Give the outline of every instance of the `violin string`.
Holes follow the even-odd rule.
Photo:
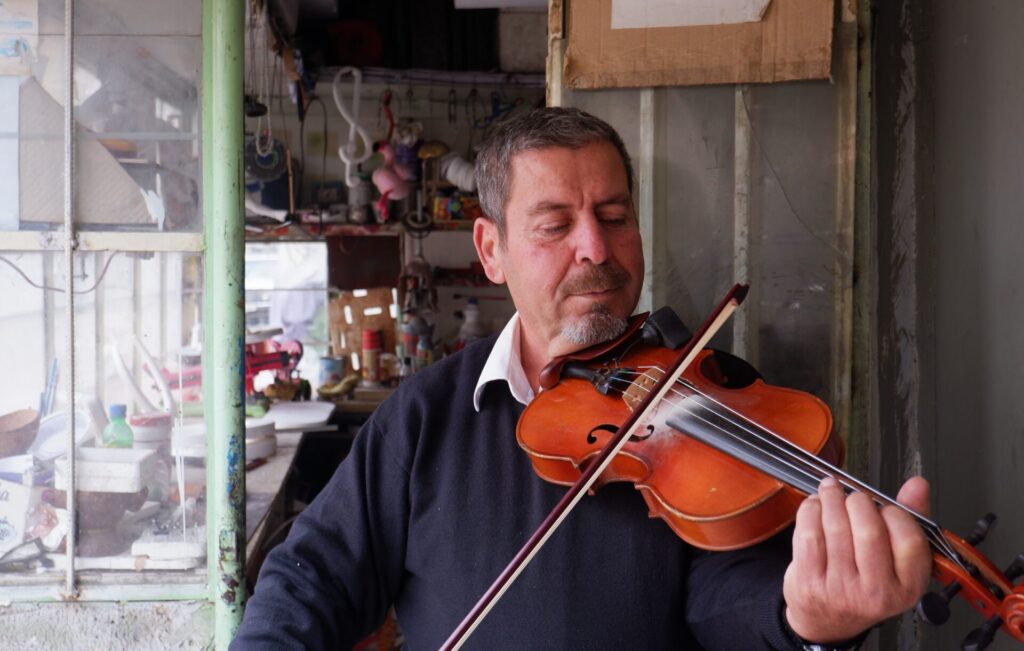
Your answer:
[[[765,458],[779,462],[808,479],[813,480],[812,485],[826,476],[833,476],[845,488],[851,491],[858,490],[872,496],[877,503],[892,505],[905,511],[917,520],[938,550],[959,563],[958,558],[938,526],[926,518],[882,494],[835,466],[819,458],[777,434],[753,422],[686,381],[680,379],[678,383],[687,387],[692,394],[701,396],[735,415],[741,422],[737,422],[728,416],[718,413],[704,405],[697,405],[747,434],[748,438],[703,418],[688,406],[675,402],[670,404],[695,417]],[[688,394],[674,388],[673,393],[686,399]],[[774,448],[780,453],[765,449],[764,445]],[[640,385],[639,390],[648,390]],[[807,492],[802,486],[795,486]]]
[[[760,460],[752,461],[750,465],[766,464],[765,459],[781,464],[804,479],[803,486],[798,479],[783,476],[785,472],[764,467],[760,469],[806,493],[812,493],[817,483],[826,476],[830,475],[822,466],[841,476],[835,477],[844,488],[852,492],[865,485],[841,470],[814,456],[771,431],[765,429],[741,415],[736,415],[753,427],[762,430],[763,434],[757,432],[704,405],[696,405],[701,409],[718,417],[737,429],[746,431],[749,436],[745,437],[703,417],[685,405],[667,400],[667,403],[703,422],[715,430],[744,446],[749,454],[762,456]],[[959,559],[938,526],[911,510],[866,486],[865,493],[877,498],[876,503],[891,504],[907,512],[918,521],[934,547],[955,562],[962,565]],[[732,409],[684,382],[693,394],[709,400],[734,413]],[[672,391],[677,395],[681,395],[687,404],[695,401],[685,399],[690,395],[677,390]],[[780,455],[764,448],[765,444],[780,450]],[[774,441],[779,441],[793,450],[787,450]],[[645,387],[637,387],[646,392]]]
[[[685,380],[679,379],[677,383],[687,388],[689,393],[673,388],[670,393],[681,397],[682,401],[672,401],[666,398],[667,403],[701,420],[711,427],[765,458],[778,462],[805,478],[809,484],[814,485],[826,476],[832,476],[847,490],[865,492],[880,504],[896,506],[916,519],[936,549],[955,562],[960,564],[960,559],[942,533],[937,524],[881,493],[839,468],[825,461],[785,439],[778,434],[751,421],[720,401],[706,394]],[[696,405],[701,409],[713,414],[738,430],[745,432],[746,436],[703,418],[686,404],[695,402],[687,399],[690,394],[700,396],[734,415],[740,422],[727,414],[721,414],[705,405]],[[650,392],[648,388],[625,379],[612,377],[612,381],[633,384],[639,391]],[[646,372],[640,375],[655,381],[661,379]],[[663,370],[654,365],[640,368]],[[765,444],[778,452],[764,448]],[[807,490],[802,486],[795,486],[802,490]],[[797,482],[784,480],[792,484]]]

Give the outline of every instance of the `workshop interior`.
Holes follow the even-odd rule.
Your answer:
[[[693,332],[734,283],[750,284],[744,303],[707,345],[749,362],[767,382],[810,393],[826,405],[849,472],[890,495],[909,474],[924,474],[932,484],[932,517],[960,540],[923,606],[878,628],[863,649],[958,649],[966,635],[982,648],[1014,649],[1024,638],[1024,402],[1015,395],[1024,359],[1019,261],[1024,200],[1024,58],[1019,43],[1024,4],[1009,0],[968,3],[961,0],[213,0],[6,0],[0,5],[0,466],[0,647],[15,649],[227,649],[264,560],[330,479],[373,412],[411,376],[502,330],[517,311],[507,286],[490,281],[473,245],[474,223],[486,218],[477,193],[476,147],[501,122],[543,106],[579,107],[616,127],[632,157],[633,197],[647,263],[638,312],[668,305]],[[406,648],[394,612],[358,649],[385,651]]]

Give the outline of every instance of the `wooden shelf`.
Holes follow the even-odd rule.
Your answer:
[[[318,224],[289,224],[278,227],[266,226],[264,232],[254,232],[247,228],[245,238],[251,242],[276,241],[322,241],[325,237],[338,236],[398,236],[408,231],[400,222],[382,224],[325,223],[322,230]],[[429,234],[436,231],[472,231],[474,220],[445,220],[434,222],[430,230],[416,232]]]

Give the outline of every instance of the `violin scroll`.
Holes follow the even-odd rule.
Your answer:
[[[985,622],[967,635],[960,646],[966,651],[981,651],[989,646],[1000,629],[1018,641],[1024,642],[1024,582],[1015,585],[1016,580],[1024,576],[1024,553],[1019,554],[1006,570],[1001,571],[986,557],[974,547],[984,539],[997,519],[992,513],[979,520],[971,534],[965,540],[944,529],[943,534],[959,558],[950,558],[937,553],[934,558],[933,577],[944,586],[940,591],[927,593],[918,604],[917,612],[927,622],[937,625],[945,623],[950,615],[949,603],[955,595],[962,596],[969,605],[985,618]]]

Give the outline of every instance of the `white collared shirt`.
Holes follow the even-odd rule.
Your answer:
[[[511,318],[498,337],[478,379],[473,396],[474,409],[480,412],[480,401],[485,385],[493,381],[505,381],[514,399],[525,406],[534,399],[534,392],[525,374],[521,360],[521,327],[518,311]]]

